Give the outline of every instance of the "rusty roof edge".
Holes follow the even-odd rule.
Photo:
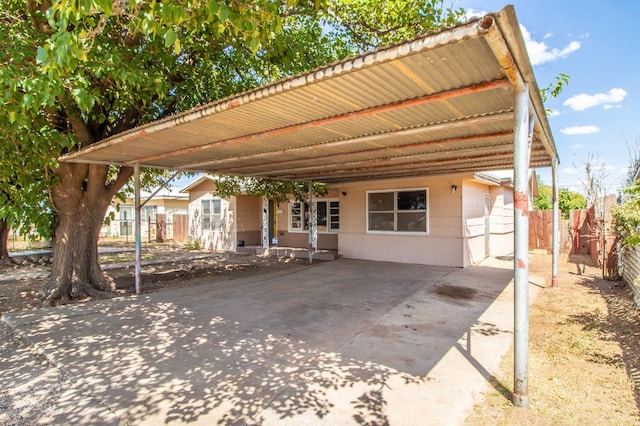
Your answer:
[[[333,78],[375,65],[391,61],[401,57],[406,57],[427,50],[464,40],[478,37],[487,31],[479,27],[479,19],[472,19],[463,24],[436,32],[427,33],[411,40],[374,50],[300,74],[281,80],[241,93],[233,95],[161,120],[151,122],[112,136],[108,138],[74,152],[66,154],[60,157],[60,161],[73,161],[86,154],[142,136],[150,134],[186,123],[246,104],[260,99],[265,98],[310,84]]]
[[[559,161],[558,151],[554,141],[544,106],[540,94],[533,70],[515,11],[514,6],[508,5],[497,13],[492,15],[496,18],[496,23],[506,43],[508,48],[515,60],[519,71],[525,83],[529,89],[529,93],[530,101],[535,111],[536,119],[541,128],[542,143],[550,153],[554,157]]]

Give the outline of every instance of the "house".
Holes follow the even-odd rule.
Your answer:
[[[345,258],[463,267],[477,263],[488,256],[503,256],[513,252],[514,215],[512,182],[510,178],[502,178],[486,173],[463,173],[440,176],[382,180],[340,184],[329,187],[328,194],[313,200],[317,215],[317,250],[333,250]],[[292,248],[308,248],[311,216],[308,202],[293,201],[278,204],[257,196],[239,195],[226,200],[214,196],[215,179],[205,174],[181,191],[189,194],[189,238],[199,241],[202,248],[218,251],[236,251],[240,247],[255,246],[262,247],[263,201],[265,206],[264,219],[268,229],[264,236],[268,245]]]
[[[127,131],[88,149],[65,155],[63,161],[112,163],[279,180],[322,182],[330,185],[331,193],[307,206],[294,201],[279,205],[243,195],[229,200],[215,199],[204,186],[190,197],[191,235],[202,240],[204,247],[216,250],[236,250],[239,244],[254,245],[259,234],[260,247],[268,248],[270,244],[337,250],[340,255],[351,258],[464,266],[474,263],[490,254],[498,255],[513,251],[509,240],[525,241],[528,222],[527,171],[537,167],[558,167],[557,151],[513,7],[508,8],[458,25],[305,72]],[[485,174],[483,170],[515,170],[514,188]],[[516,258],[526,258],[526,244],[516,244]]]
[[[337,251],[350,258],[465,266],[499,249],[493,246],[492,209],[499,218],[511,204],[503,192],[501,209],[491,202],[495,186],[480,173],[485,170],[513,169],[514,309],[514,353],[519,354],[514,363],[514,404],[526,408],[529,271],[528,266],[528,195],[527,173],[530,168],[551,167],[554,177],[560,160],[514,7],[509,5],[500,11],[320,67],[142,125],[60,157],[63,162],[132,165],[136,171],[148,167],[270,179],[327,183],[337,192],[338,214]],[[262,248],[268,248],[271,229],[285,209],[262,198]],[[322,207],[312,200],[309,206],[309,248],[318,247],[317,213]],[[304,226],[305,206],[292,204],[289,222],[297,229]],[[551,285],[558,285],[558,249],[554,243]],[[212,232],[227,232],[220,200],[221,229]],[[331,227],[330,217],[321,217],[319,222]],[[209,203],[211,220],[216,213],[214,203]],[[238,230],[235,214],[229,220]],[[512,226],[505,221],[503,231]]]
[[[256,246],[261,245],[262,233],[262,202],[260,197],[245,195],[240,195],[225,199],[213,196],[215,189],[214,177],[205,175],[199,178],[180,191],[188,200],[188,218],[189,240],[198,241],[200,246],[205,249],[217,251],[236,251],[237,245]]]
[[[173,227],[174,215],[187,215],[189,202],[188,195],[180,192],[180,188],[168,187],[161,190],[150,198],[152,194],[145,191],[141,191],[141,201],[149,201],[141,208],[141,238],[146,241],[155,240],[156,236],[158,215],[163,216],[166,226],[165,239],[173,240]],[[135,218],[134,199],[126,198],[124,202],[115,198],[108,209],[105,222],[101,231],[101,236],[115,238],[121,237],[128,238],[134,236],[134,222]]]

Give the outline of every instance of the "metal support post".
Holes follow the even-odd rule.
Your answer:
[[[529,207],[529,194],[528,190],[530,149],[529,144],[529,136],[532,125],[529,118],[529,94],[527,90],[523,90],[516,93],[515,106],[514,151],[514,238],[514,288],[515,292],[514,309],[514,386],[513,401],[516,406],[528,408],[528,354],[529,267],[528,249]]]
[[[558,159],[553,157],[552,168],[552,181],[553,203],[552,242],[552,276],[551,287],[558,287],[559,285],[558,265],[559,259],[559,203],[558,190],[557,175]]]
[[[141,294],[141,219],[140,174],[140,167],[137,162],[134,166],[134,188],[135,196],[134,194],[135,216],[135,270],[135,288],[136,294]]]

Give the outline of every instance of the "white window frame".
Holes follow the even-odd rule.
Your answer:
[[[125,235],[134,235],[135,210],[135,206],[130,204],[120,204],[119,208],[118,217],[118,235],[122,236]],[[126,233],[123,233],[123,224],[125,224]]]
[[[158,205],[153,204],[149,204],[141,207],[141,223],[148,224],[150,219],[152,224],[156,224],[156,216],[158,213]]]
[[[217,197],[213,198],[200,199],[200,230],[206,231],[221,232],[223,223],[222,218],[222,202],[221,198]],[[206,216],[205,214],[205,209],[204,205],[206,202],[209,206],[208,208],[209,212]],[[208,222],[209,226],[205,228],[205,218],[208,217]],[[216,204],[217,206],[218,213],[216,213]]]
[[[289,203],[288,213],[289,211],[288,231],[292,233],[309,233],[308,224],[309,218],[307,217],[310,213],[309,208],[305,209],[304,206],[309,204],[306,202],[299,202],[295,201]],[[318,203],[326,203],[327,209],[327,222],[326,229],[322,230],[319,228],[317,233],[324,234],[335,234],[339,233],[339,223],[340,213],[339,198],[322,198],[320,199],[314,199],[314,204],[316,204],[316,210],[317,212]],[[297,228],[293,226],[294,218],[293,211],[295,203],[300,205],[300,214],[294,216],[300,216],[301,227]],[[337,207],[334,206],[334,210],[337,208],[337,214],[331,214],[332,203],[338,203]],[[332,224],[336,224],[338,228],[332,229]]]
[[[372,190],[366,192],[366,233],[371,234],[398,235],[429,235],[430,227],[430,213],[429,188],[425,187],[420,188],[406,188],[382,190]],[[425,222],[425,231],[397,231],[398,225],[398,213],[402,214],[403,210],[398,210],[398,193],[405,192],[411,192],[413,191],[424,191],[426,204],[424,211],[426,215]],[[384,211],[387,213],[393,213],[394,217],[394,230],[370,230],[370,224],[369,199],[370,195],[376,193],[393,193],[394,201],[394,210]],[[406,213],[412,210],[404,210]]]

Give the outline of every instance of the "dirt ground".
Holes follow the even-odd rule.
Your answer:
[[[224,280],[261,273],[266,270],[273,271],[297,265],[306,265],[309,261],[301,259],[265,257],[242,254],[211,253],[202,251],[187,251],[181,245],[161,244],[145,246],[142,257],[142,261],[165,261],[165,263],[143,266],[143,292],[159,291],[166,288],[196,285],[203,279],[215,276],[216,280]],[[42,306],[38,296],[46,275],[51,267],[47,259],[39,258],[23,259],[0,265],[0,313],[37,308]],[[108,253],[100,255],[102,267],[117,264],[124,266],[106,271],[107,276],[112,280],[116,290],[112,293],[106,293],[100,298],[110,298],[135,293],[133,264],[134,254],[131,250],[118,253]],[[2,281],[3,275],[25,276],[14,281]],[[200,259],[192,258],[207,255],[212,256]]]
[[[579,425],[640,425],[640,312],[634,303],[631,291],[623,282],[602,280],[600,269],[585,264],[586,258],[561,254],[559,268],[560,287],[546,288],[538,297],[530,312],[529,381],[529,410],[515,408],[510,401],[513,388],[513,347],[502,360],[500,374],[489,378],[492,388],[467,420],[467,424],[478,425]],[[530,257],[530,272],[545,277],[546,286],[550,285],[551,256],[538,254]]]
[[[585,264],[581,258],[571,258],[563,253],[560,260],[560,287],[542,290],[530,312],[529,410],[515,408],[511,403],[513,356],[512,349],[502,360],[500,373],[487,378],[492,387],[465,423],[473,425],[547,425],[551,424],[620,425],[640,424],[640,313],[634,304],[630,290],[623,283],[599,279],[601,270]],[[64,390],[70,386],[69,379],[35,355],[2,324],[0,328],[0,359],[16,358],[20,361],[5,368],[14,370],[18,378],[36,375],[34,379],[21,381],[14,389],[0,389],[0,424],[41,424],[55,412],[56,401]],[[173,260],[163,265],[145,268],[144,287],[145,292],[198,284],[204,280],[224,280],[281,269],[301,267],[307,261],[223,254],[186,263],[181,261],[184,249],[168,246],[145,250],[146,260],[168,258]],[[0,281],[0,313],[39,307],[38,292],[44,278],[15,281]],[[109,272],[119,289],[106,297],[119,296],[134,292],[131,267]],[[546,286],[550,285],[550,255],[535,254],[530,257],[530,272],[545,276]],[[0,275],[11,273],[46,272],[49,267],[46,262],[37,262],[0,267]],[[105,255],[104,263],[129,261],[131,254]]]

